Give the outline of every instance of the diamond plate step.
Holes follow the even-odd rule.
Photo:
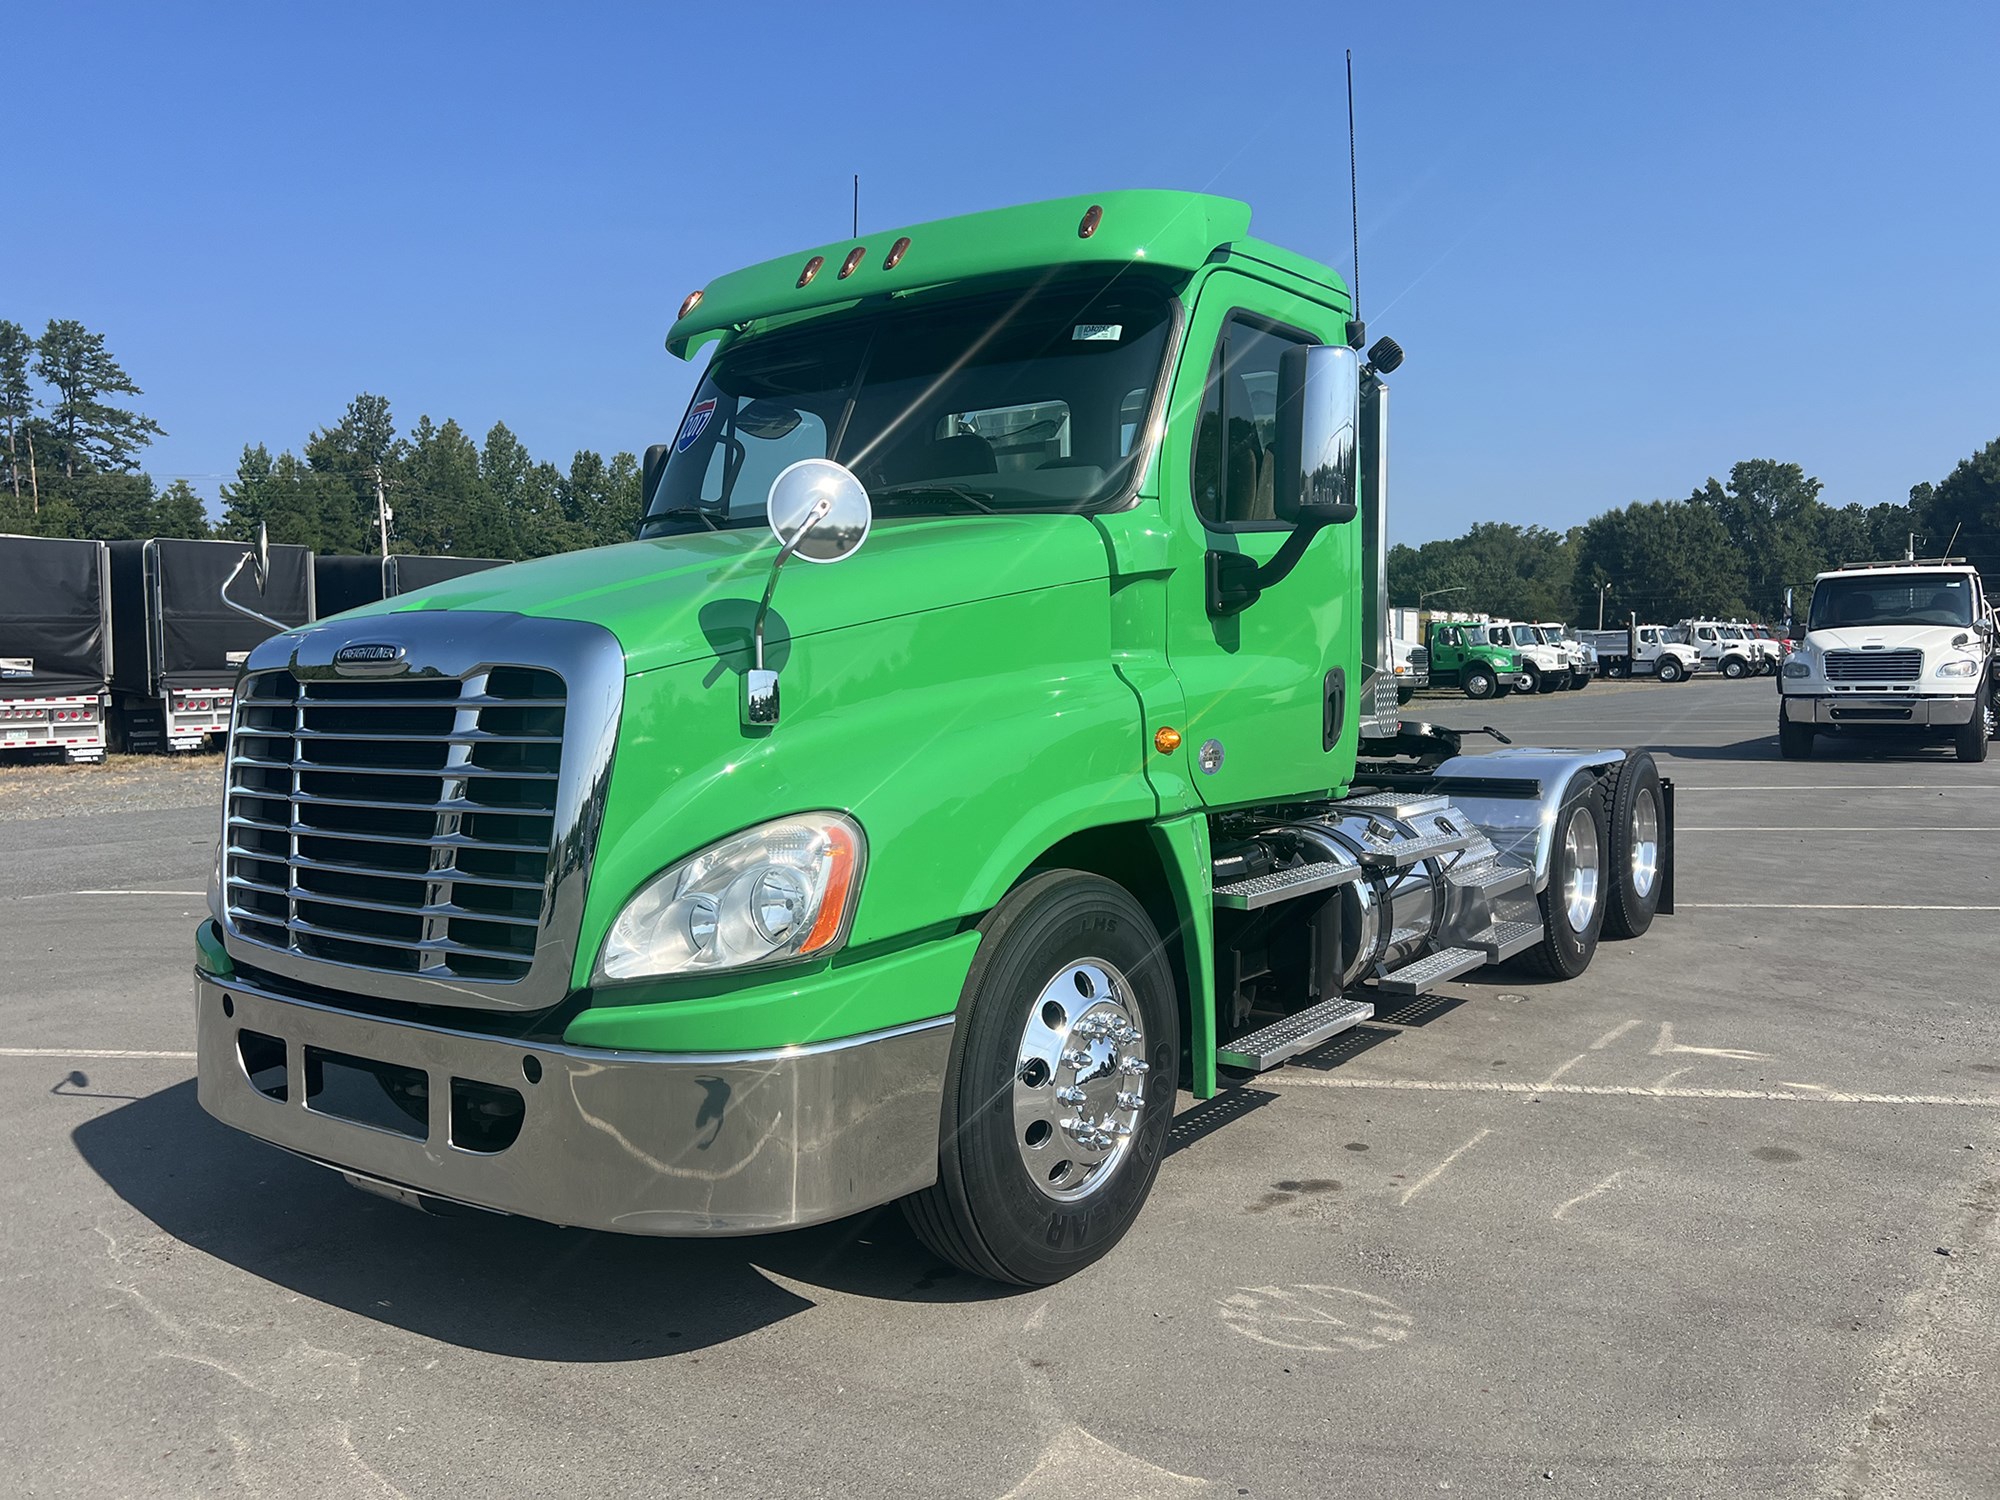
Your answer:
[[[1374,1016],[1374,1006],[1368,1002],[1335,997],[1222,1045],[1216,1054],[1219,1064],[1263,1072]]]
[[[1476,835],[1472,833],[1453,834],[1433,833],[1422,837],[1380,849],[1368,849],[1358,856],[1363,865],[1372,868],[1401,869],[1431,855],[1460,851],[1468,847]]]
[[[1513,957],[1533,946],[1540,940],[1544,932],[1543,923],[1531,921],[1516,921],[1497,924],[1479,937],[1469,940],[1468,946],[1476,949],[1485,954],[1488,962],[1496,962]]]
[[[1226,884],[1214,888],[1214,903],[1218,908],[1252,910],[1339,886],[1360,878],[1362,872],[1358,868],[1329,862],[1311,863],[1290,869]]]
[[[1377,987],[1386,993],[1411,995],[1427,993],[1432,986],[1446,982],[1485,965],[1489,961],[1483,952],[1470,948],[1448,948],[1439,950],[1382,976],[1377,981]]]
[[[1493,863],[1479,868],[1467,874],[1461,874],[1454,870],[1449,877],[1451,883],[1463,889],[1484,891],[1488,896],[1497,896],[1527,887],[1532,882],[1532,870],[1528,867]]]

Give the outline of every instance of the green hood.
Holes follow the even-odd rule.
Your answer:
[[[715,656],[744,646],[779,544],[761,527],[681,535],[564,554],[466,576],[370,607],[363,614],[442,609],[494,611],[598,623],[612,632],[624,648],[628,674]],[[773,600],[766,641],[805,636],[977,600],[1108,577],[1107,550],[1098,529],[1083,515],[1036,515],[898,518],[878,524],[860,551],[839,564],[787,563]]]

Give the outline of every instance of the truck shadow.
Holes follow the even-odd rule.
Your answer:
[[[1930,741],[1889,736],[1874,737],[1822,735],[1815,740],[1813,760],[1831,762],[1860,762],[1953,759],[1955,753],[1949,741]],[[1720,745],[1690,745],[1656,744],[1645,746],[1657,757],[1681,761],[1781,761],[1775,732]]]
[[[84,1160],[115,1193],[164,1232],[197,1250],[300,1295],[454,1345],[522,1358],[586,1362],[654,1359],[718,1345],[810,1309],[814,1303],[774,1278],[891,1301],[965,1302],[993,1299],[1018,1292],[946,1268],[918,1243],[894,1208],[787,1234],[708,1240],[672,1240],[574,1230],[474,1211],[449,1217],[429,1215],[355,1190],[327,1170],[228,1129],[201,1112],[191,1079],[79,1125],[71,1137]]]

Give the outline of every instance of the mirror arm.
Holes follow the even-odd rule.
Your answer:
[[[229,590],[246,567],[254,561],[256,555],[247,549],[218,591],[220,602],[230,609],[268,626],[281,634],[294,628],[286,623],[276,620],[229,597]]]
[[[1302,559],[1317,532],[1337,518],[1319,517],[1295,525],[1283,544],[1267,563],[1260,565],[1246,554],[1209,550],[1206,555],[1207,611],[1212,618],[1236,614],[1256,602],[1262,591],[1274,586],[1288,576]]]
[[[753,662],[745,674],[740,719],[745,728],[763,728],[776,724],[780,711],[778,673],[765,667],[765,631],[767,618],[780,570],[811,531],[831,510],[831,501],[821,497],[811,508],[795,530],[783,543],[772,565],[753,623]]]

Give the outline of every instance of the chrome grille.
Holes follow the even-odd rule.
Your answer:
[[[1427,672],[1429,665],[1429,653],[1426,647],[1416,646],[1409,651],[1408,663],[1413,672]]]
[[[1922,652],[1916,648],[1891,650],[1829,650],[1825,657],[1826,677],[1830,682],[1905,682],[1918,680],[1922,673]]]
[[[302,679],[285,670],[247,676],[238,694],[228,770],[225,883],[231,925],[244,939],[310,959],[420,977],[503,982],[524,978],[532,964],[545,911],[555,841],[566,703],[563,677],[544,668],[490,665],[462,678],[427,676],[386,681]]]

